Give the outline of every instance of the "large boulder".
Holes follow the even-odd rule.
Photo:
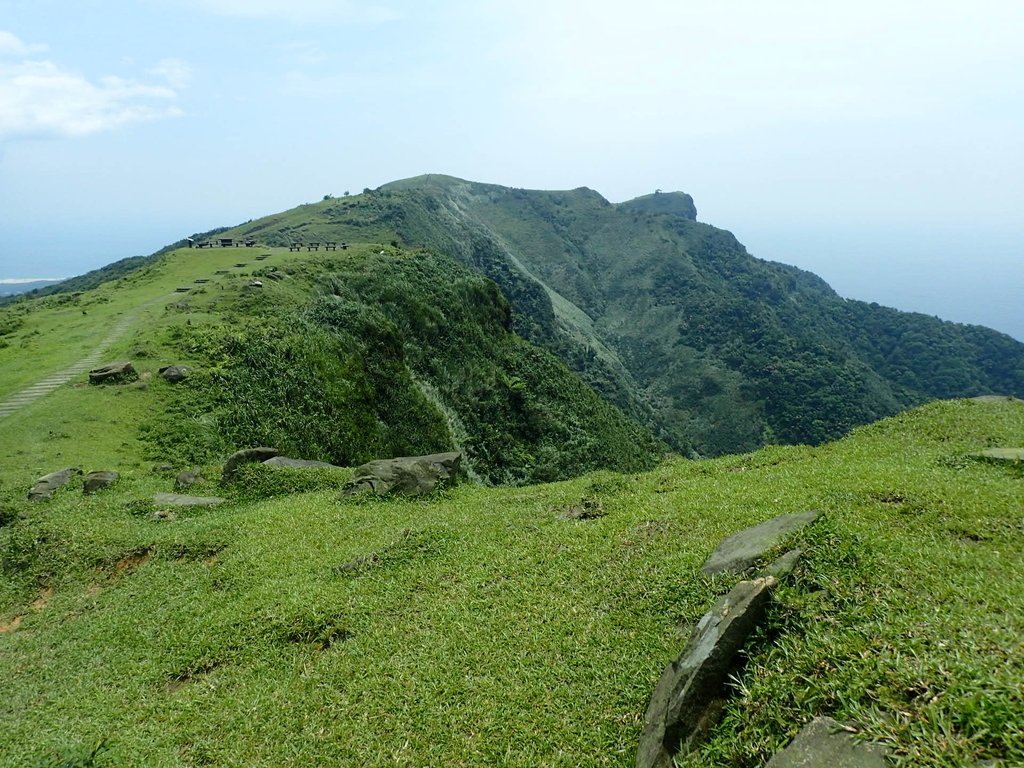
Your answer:
[[[55,491],[65,486],[77,475],[81,474],[82,470],[76,467],[72,467],[47,474],[37,479],[28,494],[28,501],[42,501],[50,499]]]
[[[262,462],[280,455],[279,449],[268,447],[255,447],[237,451],[230,456],[225,463],[222,472],[222,482],[229,482],[233,480],[239,466],[246,463],[251,463]]]
[[[737,533],[723,541],[710,555],[702,568],[702,572],[709,575],[726,572],[741,574],[755,564],[758,559],[777,546],[787,537],[813,523],[820,516],[817,511],[782,515]]]
[[[691,750],[712,726],[726,695],[724,691],[729,675],[737,665],[738,655],[750,634],[763,619],[770,600],[770,591],[777,583],[772,576],[739,583],[701,618],[682,653],[665,668],[652,696],[646,713],[636,761],[637,768],[671,768],[674,754]]]
[[[138,376],[131,362],[125,361],[120,361],[105,365],[89,371],[89,384],[114,384],[130,382],[136,380]]]
[[[460,474],[461,452],[450,452],[416,457],[403,457],[372,461],[356,468],[351,479],[339,495],[344,497],[363,492],[369,492],[380,495],[390,494],[413,495],[427,494],[438,488],[453,484]]]
[[[93,471],[86,475],[83,486],[83,493],[90,494],[102,490],[116,483],[119,478],[119,473],[115,471]]]

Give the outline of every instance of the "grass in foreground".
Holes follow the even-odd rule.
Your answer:
[[[1024,704],[1021,700],[1024,574],[1020,472],[960,459],[968,449],[1024,443],[1024,409],[1017,404],[940,403],[857,431],[839,443],[817,448],[777,448],[706,462],[675,462],[637,477],[600,473],[565,483],[514,489],[464,487],[429,501],[339,502],[330,490],[229,506],[164,522],[149,521],[132,502],[163,486],[140,468],[110,492],[87,498],[67,489],[49,504],[29,507],[7,492],[8,525],[1,530],[0,668],[9,670],[0,710],[0,752],[11,765],[50,765],[89,753],[103,740],[95,765],[628,765],[632,762],[647,698],[662,668],[685,643],[685,630],[732,581],[697,576],[702,559],[727,534],[776,514],[818,507],[827,514],[803,541],[807,556],[793,584],[781,590],[771,627],[753,647],[724,720],[694,765],[759,766],[812,715],[827,714],[861,723],[867,737],[886,741],[904,766],[972,765],[977,758],[1024,762]],[[587,522],[561,519],[558,511],[583,497],[598,501],[607,515]]]

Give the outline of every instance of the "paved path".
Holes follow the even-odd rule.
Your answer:
[[[0,419],[9,416],[21,408],[51,392],[69,381],[75,376],[96,367],[102,357],[113,343],[117,341],[137,319],[143,310],[154,304],[169,299],[165,295],[149,301],[124,314],[115,324],[106,336],[91,353],[69,367],[50,375],[36,383],[0,402]]]

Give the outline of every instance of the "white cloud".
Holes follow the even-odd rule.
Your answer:
[[[173,58],[166,58],[158,62],[157,65],[146,71],[150,74],[164,79],[168,85],[175,89],[184,89],[191,82],[192,74],[191,68],[187,63],[182,60]]]
[[[118,77],[104,77],[93,83],[79,74],[63,70],[50,61],[20,61],[15,63],[0,62],[0,140],[18,138],[81,137],[131,124],[182,115],[181,110],[171,104],[177,95],[174,89],[161,85],[149,85]]]
[[[4,30],[0,30],[0,56],[21,57],[41,52],[46,50],[46,46],[35,44],[27,44],[22,41],[12,33]]]
[[[281,19],[297,23],[329,22],[334,23],[362,23],[377,24],[395,20],[402,16],[390,6],[371,3],[366,4],[339,0],[193,0],[197,5],[208,12],[226,16],[259,19]]]

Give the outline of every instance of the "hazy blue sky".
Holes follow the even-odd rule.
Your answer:
[[[1017,0],[704,1],[686,0],[420,0],[0,0],[0,278],[74,275],[128,255],[145,254],[192,232],[235,223],[323,197],[431,171],[529,189],[589,186],[616,202],[658,189],[691,192],[702,220],[733,231],[755,256],[795,264],[820,274],[845,296],[995,327],[1024,340],[1024,215],[1024,3]]]

